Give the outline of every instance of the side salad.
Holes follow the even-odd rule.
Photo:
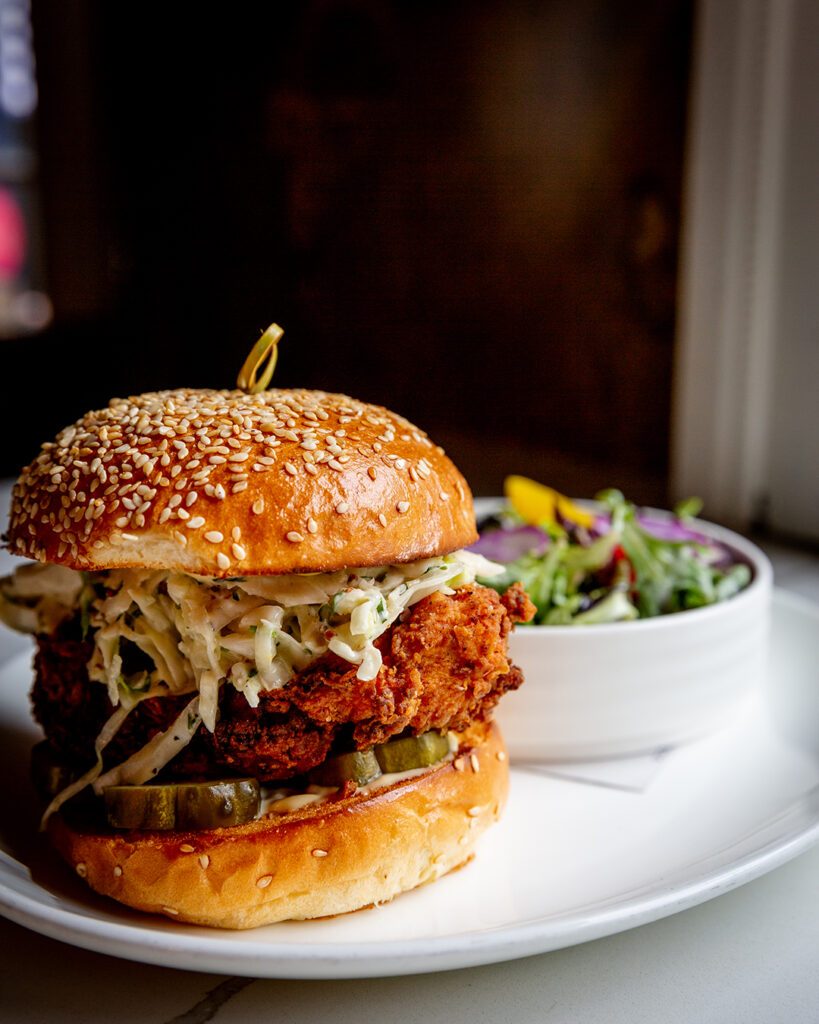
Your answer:
[[[693,520],[702,505],[697,498],[678,504],[670,517],[640,510],[615,489],[597,494],[595,506],[582,507],[547,487],[521,476],[510,476],[505,483],[506,504],[500,513],[481,523],[480,540],[470,549],[505,566],[505,573],[479,581],[501,592],[519,580],[538,609],[534,625],[585,625],[654,617],[700,607],[726,600],[748,585],[752,572],[729,548],[698,530]]]

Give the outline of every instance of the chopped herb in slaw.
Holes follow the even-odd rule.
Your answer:
[[[87,785],[141,783],[153,778],[192,738],[201,725],[213,733],[218,717],[220,688],[227,685],[241,692],[251,707],[259,705],[261,691],[277,690],[318,657],[330,651],[355,667],[357,679],[367,682],[378,676],[382,662],[377,640],[409,608],[432,593],[448,594],[504,569],[469,551],[456,552],[409,563],[318,573],[220,578],[201,577],[170,570],[113,569],[87,573],[52,564],[26,564],[0,582],[0,620],[21,632],[51,634],[63,621],[76,620],[91,651],[88,671],[91,682],[106,688],[113,711],[96,740],[96,763],[78,782],[56,797],[46,814]],[[103,751],[132,709],[143,699],[186,695],[191,697],[176,721],[127,760],[103,773]]]
[[[701,506],[695,498],[679,504],[671,515],[640,510],[615,489],[598,494],[594,507],[577,505],[551,489],[521,477],[508,477],[506,484],[507,503],[500,513],[482,524],[480,540],[470,549],[506,567],[503,574],[479,580],[501,592],[516,581],[522,583],[537,609],[534,625],[587,625],[653,617],[710,605],[728,599],[749,584],[752,570],[726,546],[700,530],[693,518]]]

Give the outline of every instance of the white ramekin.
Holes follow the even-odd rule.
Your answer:
[[[513,759],[551,761],[601,758],[640,753],[694,739],[725,724],[761,682],[766,668],[773,572],[769,560],[759,548],[736,533],[698,520],[695,528],[728,546],[752,567],[753,579],[747,588],[720,604],[655,618],[622,623],[581,626],[518,626],[510,638],[510,657],[523,670],[525,681],[520,690],[505,695],[496,712]]]

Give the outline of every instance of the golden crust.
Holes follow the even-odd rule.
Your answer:
[[[61,855],[97,891],[135,908],[183,922],[240,930],[281,921],[334,915],[387,901],[401,893],[438,878],[471,859],[476,839],[499,817],[508,789],[508,762],[499,729],[491,725],[476,725],[462,737],[458,757],[421,775],[365,795],[317,805],[234,828],[184,834],[91,832],[72,829],[58,813],[49,820],[49,836]]]
[[[13,491],[8,547],[16,554],[85,570],[128,567],[163,568],[214,577],[316,571],[403,562],[439,555],[469,545],[477,538],[470,489],[451,461],[424,433],[395,413],[340,395],[298,390],[273,390],[250,396],[243,392],[181,389],[113,400],[106,409],[89,413],[44,446],[39,456],[24,470]]]

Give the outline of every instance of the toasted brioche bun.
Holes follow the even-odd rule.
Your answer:
[[[70,827],[59,813],[49,820],[49,836],[61,855],[94,890],[137,909],[196,924],[241,930],[280,921],[336,915],[390,900],[398,894],[438,878],[471,859],[476,839],[499,817],[508,789],[508,762],[498,727],[482,724],[462,735],[458,755],[425,773],[364,794],[311,806],[229,829],[186,833],[90,831]]]
[[[471,544],[477,538],[470,491],[462,476],[440,448],[409,422],[387,410],[340,395],[300,390],[272,390],[251,396],[243,392],[181,389],[113,400],[106,409],[89,413],[59,434],[22,473],[13,493],[8,545],[15,554],[84,570],[127,567],[167,569],[214,577],[318,571],[404,562],[443,554]]]

